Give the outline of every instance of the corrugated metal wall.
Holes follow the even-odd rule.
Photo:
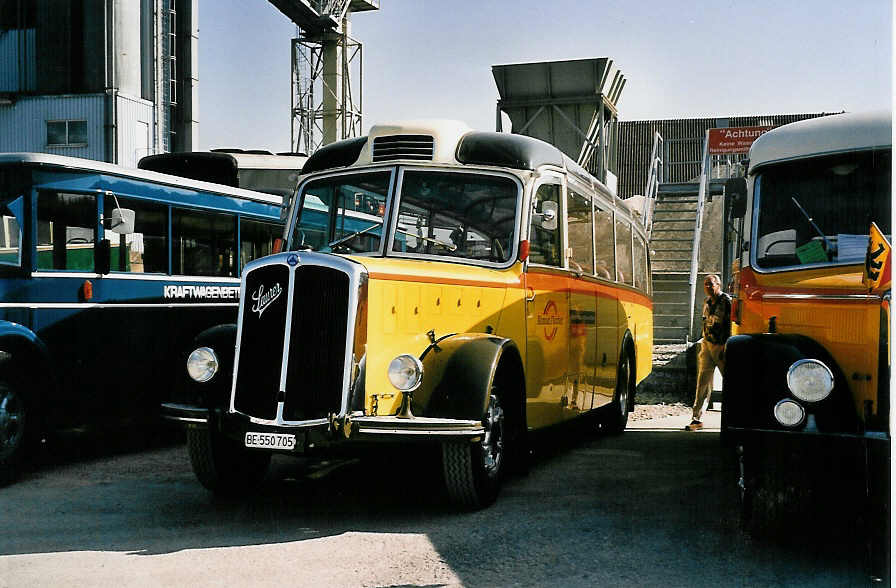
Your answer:
[[[153,121],[153,104],[149,101],[125,95],[118,94],[118,126],[117,130],[118,144],[118,163],[123,166],[136,168],[138,159],[150,153],[151,137],[150,133]]]
[[[41,152],[99,160],[104,160],[104,94],[86,94],[84,95],[20,97],[11,105],[0,105],[0,148],[0,152],[15,151]],[[47,145],[47,122],[57,120],[87,120],[88,144],[82,147],[51,147]]]
[[[618,140],[617,145],[617,157],[618,193],[620,197],[626,198],[636,194],[643,194],[648,177],[650,158],[653,146],[654,133],[658,131],[665,141],[666,160],[665,165],[667,182],[685,182],[694,180],[700,173],[700,163],[706,130],[713,128],[752,126],[780,125],[835,113],[811,113],[806,114],[766,115],[710,118],[633,121],[621,121],[617,123]]]
[[[36,36],[34,28],[24,30],[14,30],[0,31],[0,92],[22,92],[33,91],[36,86],[35,72],[36,68],[36,53],[35,42]]]

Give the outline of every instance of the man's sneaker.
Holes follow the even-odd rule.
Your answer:
[[[696,420],[692,420],[690,424],[685,427],[685,430],[690,431],[697,431],[703,428],[703,426],[702,422]]]

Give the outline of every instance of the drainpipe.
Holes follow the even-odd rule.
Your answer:
[[[117,93],[116,83],[117,79],[116,72],[117,62],[115,52],[114,0],[104,0],[104,20],[105,54],[104,58],[106,71],[105,80],[104,115],[105,119],[104,130],[105,137],[104,158],[107,163],[118,164],[117,133]]]

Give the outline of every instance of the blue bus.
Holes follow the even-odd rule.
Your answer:
[[[104,430],[130,436],[156,419],[160,398],[177,385],[179,352],[203,329],[236,320],[241,270],[248,261],[271,253],[283,230],[280,196],[80,159],[43,154],[0,154],[0,483],[11,480],[30,448],[65,431]]]

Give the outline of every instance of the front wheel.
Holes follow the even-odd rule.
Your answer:
[[[267,472],[271,457],[269,453],[251,451],[216,431],[211,423],[207,428],[191,428],[187,430],[187,446],[193,470],[201,484],[207,489],[220,496],[237,496],[245,493],[259,484],[264,478]]]
[[[5,382],[0,382],[0,486],[10,483],[17,477],[19,468],[23,460],[25,451],[27,414],[24,396],[17,388]]]
[[[486,431],[480,442],[446,442],[442,444],[443,468],[447,492],[451,501],[465,507],[474,509],[486,507],[496,499],[500,486],[501,476],[505,466],[506,457],[504,412],[497,394],[493,393],[490,397],[489,404],[484,422]]]

